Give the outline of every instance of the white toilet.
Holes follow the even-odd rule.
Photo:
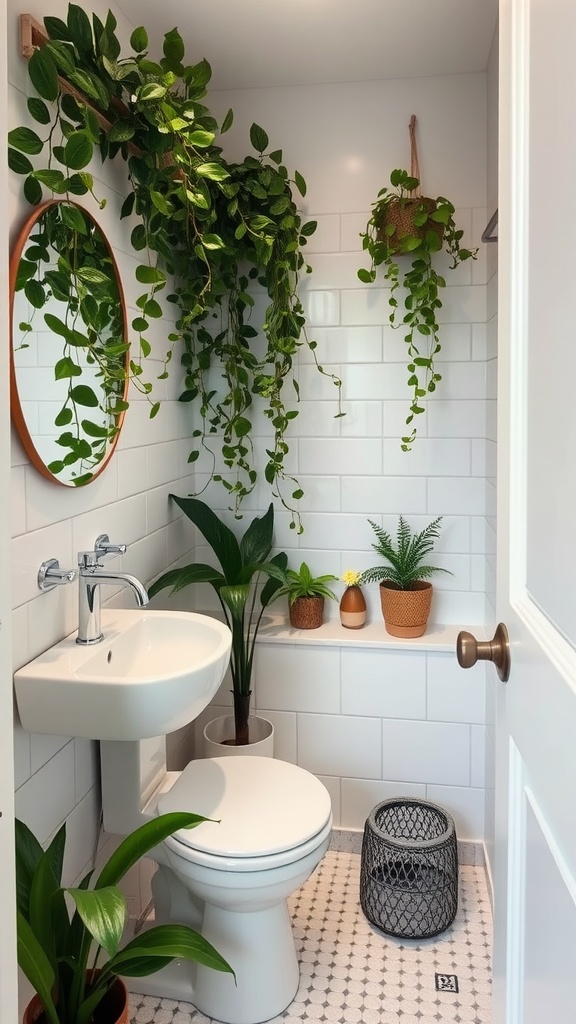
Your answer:
[[[107,831],[126,832],[155,813],[189,810],[218,820],[177,832],[151,854],[160,866],[153,883],[157,923],[172,919],[198,928],[235,970],[236,978],[199,965],[178,962],[149,977],[138,979],[138,991],[190,1001],[207,1016],[231,1024],[258,1024],[280,1014],[294,998],[299,984],[299,970],[286,898],[309,878],[328,847],[332,822],[330,795],[314,775],[295,765],[272,758],[244,756],[192,760],[181,774],[162,772],[162,756],[152,757],[151,740],[138,743],[102,743],[104,823]],[[140,809],[133,807],[136,787],[140,792]]]

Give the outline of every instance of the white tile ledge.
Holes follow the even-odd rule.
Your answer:
[[[382,621],[369,623],[361,629],[355,630],[346,629],[336,620],[326,621],[319,629],[305,630],[292,628],[286,618],[280,614],[274,615],[264,615],[257,639],[258,643],[272,644],[277,643],[311,646],[334,646],[364,648],[380,648],[392,650],[444,651],[451,652],[455,651],[457,635],[462,630],[467,630],[480,640],[488,639],[484,626],[467,624],[431,625],[422,637],[410,639],[393,638],[386,632]]]

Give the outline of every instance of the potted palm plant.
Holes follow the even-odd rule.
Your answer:
[[[358,278],[368,285],[376,280],[379,266],[384,267],[384,279],[390,283],[390,325],[404,329],[408,358],[407,369],[411,400],[406,425],[410,429],[401,440],[402,450],[409,451],[418,433],[413,425],[414,418],[425,411],[423,403],[427,395],[432,394],[442,378],[435,365],[435,358],[440,351],[438,312],[442,306],[440,294],[447,282],[434,265],[434,257],[443,249],[451,257],[450,269],[454,269],[463,261],[476,258],[478,249],[471,250],[462,246],[463,231],[457,228],[454,218],[455,208],[449,200],[441,196],[434,199],[420,195],[420,179],[402,169],[395,169],[390,176],[390,185],[381,189],[362,237],[364,249],[370,257],[370,267],[358,269]],[[404,291],[404,309],[399,311],[398,290],[402,284]]]
[[[371,546],[389,565],[381,565],[365,570],[361,576],[361,583],[379,581],[382,610],[387,632],[394,636],[409,638],[421,636],[425,632],[430,611],[433,589],[428,577],[436,573],[450,571],[440,567],[425,564],[425,560],[432,550],[439,535],[442,517],[438,517],[417,533],[413,533],[405,519],[400,515],[398,523],[396,544],[388,531],[369,520],[378,540]]]
[[[230,663],[234,709],[233,731],[226,742],[240,747],[250,743],[249,713],[252,673],[256,639],[265,608],[272,601],[284,581],[284,570],[287,564],[287,556],[283,551],[270,558],[273,542],[274,511],[271,503],[264,516],[254,518],[239,542],[234,534],[203,501],[195,498],[181,498],[171,495],[186,516],[201,532],[220,564],[220,570],[204,563],[195,563],[171,570],[162,575],[149,589],[150,597],[170,586],[173,594],[194,583],[209,582],[217,594],[226,621],[232,633],[232,643]],[[264,577],[264,585],[259,587]]]
[[[28,827],[21,821],[16,821],[17,918],[18,963],[36,992],[24,1015],[24,1024],[114,1024],[128,1021],[127,992],[119,975],[137,977],[152,974],[176,958],[197,962],[216,970],[233,973],[230,966],[208,941],[188,926],[175,924],[160,925],[142,932],[120,948],[127,916],[126,901],[117,883],[137,861],[159,843],[179,829],[193,827],[208,819],[189,813],[169,813],[150,820],[124,839],[105,865],[92,885],[92,871],[75,887],[62,887],[61,880],[66,838],[66,825],[62,826],[45,852]]]
[[[290,622],[294,628],[307,629],[319,628],[323,624],[325,598],[336,599],[334,595],[327,585],[329,582],[337,580],[336,576],[330,574],[314,577],[306,563],[302,562],[299,570],[286,569],[284,583],[277,592],[275,596],[288,595]]]

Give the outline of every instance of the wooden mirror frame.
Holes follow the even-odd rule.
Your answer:
[[[100,233],[109,256],[114,273],[122,315],[124,341],[128,343],[128,324],[125,298],[117,263],[112,248],[104,231],[91,212],[79,204],[66,198],[50,200],[38,205],[24,223],[18,235],[10,257],[9,271],[10,323],[10,395],[11,417],[25,451],[31,463],[41,475],[58,485],[73,489],[83,487],[94,481],[107,466],[114,453],[124,421],[125,409],[116,416],[117,431],[108,446],[106,453],[88,480],[78,484],[71,481],[62,480],[50,471],[38,452],[24,415],[16,375],[16,369],[14,357],[14,305],[18,270],[23,253],[31,232],[47,209],[64,203],[69,206],[77,207],[94,225]],[[125,357],[126,376],[121,397],[123,402],[127,402],[129,383],[129,349]]]

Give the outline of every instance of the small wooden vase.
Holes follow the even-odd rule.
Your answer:
[[[345,627],[351,629],[358,629],[364,627],[366,620],[366,602],[361,588],[354,584],[347,587],[342,596],[339,607],[341,624]]]
[[[318,628],[323,624],[324,604],[324,597],[318,596],[312,596],[308,597],[299,597],[289,606],[290,620],[292,627],[302,629],[313,629]]]

